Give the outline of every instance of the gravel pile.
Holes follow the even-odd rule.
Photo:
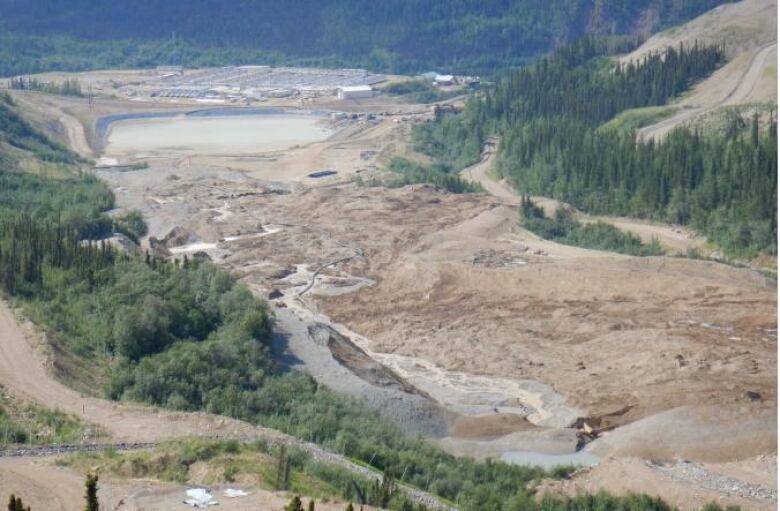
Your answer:
[[[716,491],[725,495],[771,502],[777,502],[777,490],[756,484],[748,483],[737,479],[713,472],[693,462],[678,459],[675,463],[661,464],[648,461],[647,465],[653,469],[666,475],[675,480],[693,484],[706,489]]]

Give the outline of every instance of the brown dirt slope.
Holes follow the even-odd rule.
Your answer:
[[[655,35],[635,51],[622,58],[624,62],[640,60],[646,53],[661,51],[668,46],[699,44],[725,44],[728,62],[711,76],[696,85],[691,93],[685,95],[674,105],[679,108],[676,114],[658,123],[641,129],[638,136],[646,139],[663,137],[675,127],[694,121],[723,107],[752,103],[777,103],[777,2],[773,0],[745,0],[732,4],[725,4],[683,25]]]

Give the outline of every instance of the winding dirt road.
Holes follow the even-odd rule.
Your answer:
[[[495,159],[495,151],[489,150],[483,153],[481,160],[477,163],[461,171],[461,177],[467,180],[477,183],[483,187],[489,194],[499,198],[511,205],[520,205],[520,198],[516,191],[504,180],[496,180],[489,175],[489,171]]]
[[[730,79],[728,75],[734,75],[742,64],[737,58],[696,87],[694,94],[683,102],[678,113],[655,124],[640,129],[637,133],[638,140],[661,139],[677,127],[713,112],[722,107],[736,105],[750,101],[758,83],[762,78],[766,69],[777,61],[777,42],[767,44],[755,49],[750,57],[749,61],[742,70],[737,80]],[[732,86],[721,95],[710,98],[706,97],[706,91],[712,88],[712,84],[718,84],[733,82]],[[701,105],[694,105],[700,101]]]
[[[533,201],[545,210],[545,214],[549,216],[553,215],[556,209],[561,206],[574,211],[574,217],[582,223],[604,222],[612,225],[623,231],[629,232],[639,237],[644,243],[651,243],[655,238],[668,252],[684,254],[690,249],[700,249],[705,246],[706,238],[695,233],[681,226],[676,226],[624,217],[592,216],[577,210],[571,206],[565,205],[558,201],[546,197],[534,196]],[[460,175],[465,179],[480,184],[488,194],[498,198],[504,203],[511,206],[520,206],[520,196],[505,179],[498,180],[491,176],[489,171],[495,160],[495,151],[487,148],[479,162],[461,171]],[[492,147],[497,147],[499,143],[495,141]]]
[[[247,435],[255,431],[255,427],[246,423],[219,416],[201,413],[180,413],[157,410],[149,407],[115,403],[102,399],[84,396],[55,380],[44,367],[47,362],[43,352],[45,345],[43,340],[29,323],[21,323],[5,301],[0,301],[0,382],[14,395],[79,417],[84,421],[95,425],[116,441],[139,442],[155,442],[185,436],[226,435]],[[30,342],[38,343],[35,349]]]

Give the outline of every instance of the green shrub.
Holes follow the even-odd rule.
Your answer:
[[[146,235],[148,231],[147,226],[140,211],[134,210],[114,218],[114,230],[124,234],[129,238],[138,244],[140,238]]]
[[[540,237],[559,243],[590,249],[612,251],[624,254],[638,256],[651,256],[662,255],[663,251],[656,239],[649,244],[643,243],[640,238],[601,221],[587,224],[582,224],[574,219],[563,209],[559,208],[552,219],[545,216],[543,210],[524,197],[521,205],[523,226]]]

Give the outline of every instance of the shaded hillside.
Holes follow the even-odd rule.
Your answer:
[[[304,59],[315,62],[351,64],[398,72],[438,67],[461,71],[479,71],[509,64],[519,64],[588,33],[647,35],[657,29],[685,21],[721,3],[725,0],[552,0],[546,3],[532,0],[434,0],[389,0],[381,3],[364,0],[335,0],[291,2],[220,0],[155,0],[116,2],[77,0],[65,3],[51,0],[0,0],[0,27],[4,32],[49,37],[55,35],[87,41],[125,40],[137,43],[155,41],[168,47],[161,52],[145,47],[139,56],[132,45],[105,57],[105,46],[82,49],[92,57],[119,65],[135,64],[140,56],[187,64],[202,61],[204,49],[221,49],[211,60],[246,60],[250,57],[289,60]],[[36,48],[47,43],[39,40],[25,42],[14,38],[2,42],[7,52],[16,42],[18,54],[35,57]],[[57,66],[57,59],[49,47],[34,63],[40,68]],[[244,53],[251,50],[269,52],[265,55]]]

